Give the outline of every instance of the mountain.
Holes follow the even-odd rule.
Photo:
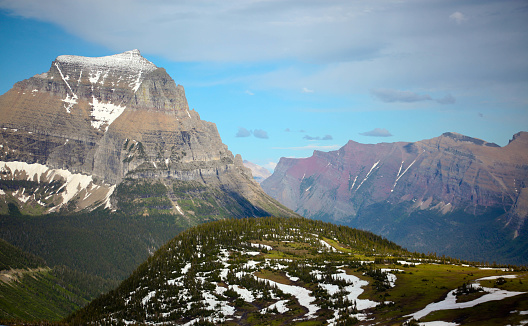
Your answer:
[[[455,259],[408,252],[397,245],[372,233],[302,218],[264,218],[214,221],[184,231],[161,248],[115,289],[100,297],[67,318],[65,322],[72,325],[112,325],[135,324],[204,325],[400,325],[416,320],[453,325],[490,325],[519,324],[526,320],[525,312],[528,305],[528,275],[519,268],[505,269],[473,266]]]
[[[271,173],[265,168],[254,163],[244,160],[243,162],[244,166],[250,169],[252,173],[253,177],[259,184],[264,180],[270,176],[271,176]]]
[[[62,266],[115,282],[125,278],[157,249],[184,229],[207,221],[258,216],[298,216],[265,193],[244,166],[240,155],[234,156],[222,142],[215,124],[201,119],[197,111],[189,109],[183,87],[176,84],[163,68],[158,67],[134,50],[119,54],[96,58],[62,55],[52,62],[49,71],[16,83],[11,90],[0,96],[0,237],[25,251],[44,258],[50,268]]]
[[[61,211],[77,211],[99,207],[117,209],[130,199],[115,193],[121,183],[130,188],[146,182],[156,184],[167,189],[164,201],[158,203],[158,209],[188,218],[193,218],[194,209],[183,209],[177,200],[183,200],[178,189],[189,181],[195,189],[199,183],[218,199],[208,205],[216,207],[211,216],[222,217],[221,208],[225,208],[227,215],[244,216],[285,215],[292,214],[268,196],[252,179],[250,170],[244,167],[240,156],[234,156],[222,142],[214,123],[201,120],[197,112],[189,109],[183,87],[176,84],[163,68],[159,68],[142,56],[138,49],[110,56],[94,58],[66,55],[57,57],[47,72],[17,83],[6,93],[0,97],[0,149],[0,164],[2,183],[0,195],[19,207],[23,213],[37,214]],[[7,213],[7,204],[2,209]]]
[[[262,183],[263,189],[273,197],[303,216],[352,226],[372,231],[412,250],[443,253],[472,260],[493,260],[521,264],[528,264],[528,230],[525,222],[528,215],[528,132],[520,132],[504,147],[478,139],[449,132],[435,138],[411,143],[407,142],[364,144],[351,141],[337,151],[325,152],[315,151],[312,157],[302,159],[282,158],[271,176]]]

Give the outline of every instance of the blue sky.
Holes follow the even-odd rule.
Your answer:
[[[281,157],[308,157],[315,150],[335,150],[351,140],[363,143],[414,141],[435,137],[447,131],[456,132],[505,146],[514,133],[528,130],[528,5],[527,1],[375,0],[232,0],[142,1],[0,0],[0,93],[5,93],[16,82],[48,70],[57,55],[105,56],[137,48],[148,59],[160,67],[164,67],[174,80],[185,87],[189,105],[200,113],[202,119],[216,123],[223,141],[234,154],[240,153],[243,158],[271,169]]]

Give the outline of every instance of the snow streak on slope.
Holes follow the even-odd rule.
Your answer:
[[[378,160],[377,162],[373,164],[373,165],[369,171],[366,176],[363,180],[359,185],[356,190],[356,191],[359,190],[359,189],[363,183],[367,180],[371,173],[376,167],[379,163],[380,161]]]
[[[60,74],[62,79],[71,93],[71,97],[70,98],[70,94],[67,94],[66,98],[61,100],[69,105],[64,105],[65,109],[66,109],[67,113],[71,113],[71,109],[77,102],[78,97],[73,91],[71,87],[67,81],[70,78],[64,76],[59,66],[58,62],[55,62],[55,65]]]

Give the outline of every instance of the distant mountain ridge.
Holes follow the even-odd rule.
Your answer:
[[[252,162],[245,160],[244,159],[243,163],[245,167],[249,168],[252,172],[253,178],[259,183],[260,183],[270,176],[271,176],[271,172],[270,172],[265,168]]]
[[[394,143],[362,144],[351,141],[337,151],[327,152],[315,151],[312,157],[302,159],[282,158],[276,168],[274,174],[261,184],[267,193],[303,216],[364,228],[383,235],[410,249],[425,251],[439,251],[454,255],[447,247],[450,243],[427,245],[430,239],[427,235],[442,230],[433,223],[450,225],[457,232],[467,231],[471,224],[468,219],[473,219],[476,224],[483,223],[477,216],[493,216],[487,230],[502,228],[499,242],[524,241],[527,233],[525,220],[528,216],[528,132],[520,132],[504,147],[478,139],[449,132],[438,137],[413,143],[398,142]],[[413,217],[424,213],[433,220],[422,231],[417,225],[418,236],[413,232]],[[461,221],[455,214],[465,214],[465,226],[458,231],[452,226]],[[418,223],[425,223],[423,218]]]

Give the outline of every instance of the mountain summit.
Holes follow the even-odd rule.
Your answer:
[[[103,204],[114,209],[125,208],[119,202],[134,200],[135,211],[139,213],[138,198],[114,191],[135,189],[133,184],[142,183],[156,184],[162,190],[163,204],[154,204],[154,209],[194,218],[196,205],[208,207],[207,211],[209,216],[237,216],[286,215],[293,214],[263,192],[252,179],[250,170],[244,167],[241,157],[235,157],[222,142],[215,124],[201,120],[197,112],[189,109],[183,86],[176,84],[166,71],[144,58],[137,49],[114,55],[96,58],[68,55],[61,55],[52,63],[49,71],[15,84],[13,88],[0,97],[0,147],[0,167],[3,179],[35,182],[34,189],[42,182],[50,183],[54,181],[61,183],[55,190],[41,188],[36,192],[26,187],[3,190],[0,196],[12,196],[15,204],[21,207],[31,206],[41,212],[74,209],[94,208]],[[195,202],[183,208],[180,187],[191,188],[202,195],[203,205]],[[150,198],[153,194],[141,193],[140,198]],[[223,214],[219,206],[228,209]]]

